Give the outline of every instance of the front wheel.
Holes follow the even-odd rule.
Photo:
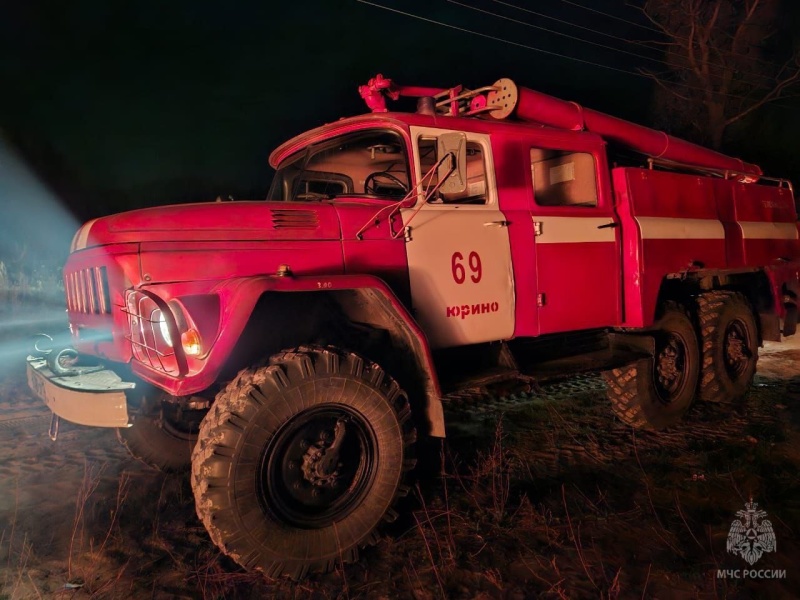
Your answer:
[[[198,515],[216,544],[244,568],[259,570],[270,576],[304,577],[310,571],[330,571],[337,561],[351,562],[357,559],[358,548],[377,541],[376,527],[395,516],[392,506],[404,487],[401,480],[414,463],[409,454],[416,435],[411,423],[408,399],[397,383],[378,366],[354,354],[328,348],[306,347],[272,356],[268,365],[243,370],[218,396],[202,425],[192,459],[192,482]]]
[[[678,423],[691,406],[698,383],[700,368],[699,346],[693,323],[683,307],[674,302],[667,302],[653,334],[655,339],[655,354],[653,359],[644,359],[625,367],[608,371],[603,374],[607,384],[608,395],[615,413],[623,422],[634,427],[659,430]]]

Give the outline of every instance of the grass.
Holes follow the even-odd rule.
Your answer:
[[[14,510],[10,520],[8,529],[3,529],[0,533],[0,556],[6,555],[6,563],[2,580],[3,584],[0,593],[0,600],[14,600],[23,594],[35,594],[37,598],[42,598],[42,594],[31,577],[28,569],[29,563],[36,561],[32,545],[28,539],[27,533],[23,533],[22,541],[18,542],[19,533],[17,529],[19,492],[19,487],[15,485],[14,494]],[[29,580],[31,587],[27,586]]]
[[[258,597],[310,599],[337,598],[619,598],[663,596],[672,588],[691,597],[747,597],[754,590],[741,583],[717,582],[707,575],[733,562],[724,552],[724,536],[738,502],[721,501],[750,491],[738,488],[739,479],[708,472],[699,477],[694,469],[703,463],[704,454],[690,430],[668,438],[636,434],[584,408],[565,405],[558,408],[566,431],[541,443],[550,424],[524,422],[525,409],[498,420],[484,438],[438,445],[439,472],[418,482],[390,536],[363,554],[363,561],[302,582],[269,579],[240,570],[211,544],[194,514],[188,476],[169,476],[112,465],[87,464],[73,513],[73,524],[63,581],[84,586],[55,597],[110,599],[168,594],[176,598],[233,599]],[[25,540],[25,533],[15,530],[16,548],[7,565],[3,592],[11,599],[23,588],[36,598],[29,575],[41,560]],[[537,458],[526,451],[532,427],[544,450],[558,456],[566,444],[573,450],[566,460],[552,462],[555,475],[535,475]],[[787,464],[777,463],[775,471],[759,474],[764,491],[791,474]],[[781,528],[796,528],[798,515],[780,510],[777,498],[770,498],[768,510],[785,521]],[[585,476],[584,457],[574,449],[586,442],[587,452],[599,453],[592,459],[592,477]],[[733,443],[742,436],[735,420],[719,433]],[[671,473],[664,469],[665,463],[682,455],[687,461]],[[599,432],[595,418],[605,419],[606,430]],[[606,448],[606,458],[597,448]]]

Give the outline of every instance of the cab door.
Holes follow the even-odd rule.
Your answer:
[[[533,203],[531,213],[533,223],[536,269],[539,330],[542,334],[613,326],[621,323],[620,238],[619,221],[614,211],[611,196],[599,192],[610,189],[609,185],[600,185],[598,174],[607,177],[608,171],[603,153],[592,148],[582,150],[559,150],[531,147],[530,152]]]
[[[466,133],[466,191],[456,194],[436,194],[426,201],[426,192],[436,185],[437,140],[440,135],[453,132],[444,129],[411,127],[418,192],[416,205],[401,211],[405,231],[410,284],[414,314],[427,335],[432,348],[442,348],[511,338],[514,330],[514,282],[507,220],[499,208],[489,135]]]

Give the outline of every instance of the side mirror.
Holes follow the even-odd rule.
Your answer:
[[[449,160],[442,160],[437,172],[438,179],[441,184],[439,191],[443,194],[461,194],[467,189],[466,164],[466,134],[455,132],[439,135],[437,142],[437,156],[442,157],[449,156]]]

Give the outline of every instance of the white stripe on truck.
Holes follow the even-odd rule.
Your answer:
[[[719,220],[711,219],[702,219],[655,217],[641,217],[635,217],[640,229],[642,239],[705,239],[724,240],[725,236],[723,225]]]
[[[760,222],[739,221],[738,223],[741,229],[743,239],[798,239],[798,231],[795,223],[790,223]]]
[[[535,239],[540,244],[563,243],[611,242],[615,240],[614,227],[598,228],[613,221],[608,217],[541,217],[533,216],[533,221],[541,224],[542,234]],[[642,239],[698,239],[721,240],[725,239],[723,224],[717,219],[701,219],[635,216],[640,229]],[[744,239],[798,239],[798,232],[795,223],[757,222],[740,221],[739,225]]]

